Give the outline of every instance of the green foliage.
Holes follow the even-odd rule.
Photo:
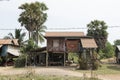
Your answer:
[[[37,48],[37,46],[34,42],[33,39],[31,39],[27,41],[29,42],[25,45],[23,46],[22,46],[20,50],[22,53],[26,53],[33,49]]]
[[[93,58],[92,63],[93,63],[92,67],[94,68],[91,69],[96,70],[100,67],[100,63],[98,59],[99,58],[98,53],[97,54],[95,50],[93,53]]]
[[[72,60],[76,63],[78,63],[78,54],[76,53],[69,53],[68,55],[68,59],[70,60],[74,59]]]
[[[43,33],[46,31],[44,30],[48,28],[45,26],[40,26],[42,27],[38,28],[38,30],[34,31],[33,34],[33,38],[38,45],[38,41],[39,39],[40,43],[44,42],[44,37]],[[37,37],[37,35],[38,35],[38,36]]]
[[[17,67],[25,67],[26,57],[26,55],[21,55],[17,58],[16,59],[14,63],[14,66]]]
[[[23,45],[23,40],[26,34],[25,32],[23,33],[22,34],[22,29],[15,29],[15,35],[14,35],[11,33],[8,34],[8,36],[5,36],[4,39],[18,39],[18,43],[20,46]]]
[[[91,56],[89,50],[83,53],[82,53],[82,55],[79,56],[79,59],[78,61],[80,66],[80,69],[87,70],[87,69],[93,69],[93,70],[97,70],[100,65],[99,61],[98,61],[98,55],[97,54],[96,51],[93,52]],[[84,57],[85,55],[86,57]],[[83,55],[84,54],[84,55]]]
[[[106,58],[110,58],[114,56],[114,47],[108,42],[107,41],[106,46],[105,48],[100,50],[99,53],[101,59]]]
[[[79,66],[80,64],[80,69],[85,70],[89,69],[88,68],[87,60],[83,58],[79,58],[78,60]]]
[[[120,74],[120,66],[115,64],[102,64],[102,65],[99,69],[95,71],[95,73],[105,75],[109,75],[107,74],[115,75],[113,74],[117,75]]]
[[[103,59],[106,58],[105,56],[105,52],[104,54],[102,50],[99,50],[99,59]]]
[[[105,42],[106,44],[108,34],[106,30],[107,30],[107,26],[105,22],[104,21],[94,20],[95,21],[91,21],[87,26],[88,30],[86,31],[88,32],[87,35],[89,36],[93,36],[94,37],[99,49],[103,49],[105,46]]]
[[[23,4],[18,8],[22,10],[22,14],[21,12],[20,16],[18,20],[21,24],[21,26],[24,26],[29,32],[29,39],[32,38],[33,38],[33,39],[36,43],[38,46],[38,40],[40,40],[40,42],[43,42],[44,38],[43,40],[43,35],[41,33],[45,31],[43,30],[47,27],[43,26],[43,25],[47,19],[47,13],[44,11],[48,10],[47,6],[43,3],[37,2],[33,2],[35,3],[27,3]]]
[[[47,14],[43,11],[46,11],[48,9],[46,5],[44,3],[36,2],[34,3],[29,3],[31,4],[26,3],[21,5],[19,8],[20,9],[23,11],[20,15],[19,19],[18,20],[21,24],[21,26],[25,26],[25,28],[29,31],[34,31],[36,28],[37,27],[41,25],[46,21],[47,17]]]
[[[120,40],[118,39],[119,40],[115,40],[114,43],[115,47],[117,45],[120,45]]]
[[[80,66],[80,69],[85,70],[89,69],[90,67],[88,63],[91,61],[90,56],[85,55],[88,54],[86,53],[90,54],[86,51],[82,53],[80,53],[79,57],[78,62]]]

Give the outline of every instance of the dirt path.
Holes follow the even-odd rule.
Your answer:
[[[32,67],[28,68],[18,68],[18,69],[11,67],[0,67],[0,75],[12,75],[21,74],[32,73],[30,72],[42,75],[50,75],[65,76],[71,76],[82,77],[83,75],[84,74],[76,71],[70,70],[66,68],[58,68],[60,67],[56,68],[52,67],[47,68],[43,67],[39,67],[35,68],[37,67],[33,68],[35,67],[30,68]],[[120,75],[99,75],[98,78],[105,80],[120,80]],[[90,74],[86,74],[87,77],[90,77]]]

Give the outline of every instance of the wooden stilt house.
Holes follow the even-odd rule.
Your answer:
[[[32,51],[32,53],[37,53],[37,55],[32,54],[37,57],[35,59],[36,61],[34,62],[38,61],[37,64],[39,61],[39,64],[43,64],[47,66],[56,65],[61,65],[65,66],[66,60],[68,60],[68,56],[69,52],[80,53],[86,50],[90,50],[91,51],[95,49],[96,47],[97,49],[97,46],[94,39],[90,37],[86,36],[85,36],[83,32],[46,32],[45,35],[45,37],[47,41],[47,47],[42,48],[35,50]]]
[[[46,32],[45,37],[47,41],[47,45],[48,59],[48,64],[50,65],[58,63],[58,64],[65,65],[65,62],[68,58],[68,53],[71,52],[79,53],[85,51],[83,50],[88,50],[93,51],[96,47],[97,49],[97,46],[95,40],[91,37],[85,36],[83,32]]]

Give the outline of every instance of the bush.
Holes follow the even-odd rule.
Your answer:
[[[79,60],[78,60],[80,67],[78,68],[85,70],[90,69],[97,70],[100,65],[99,61],[98,60],[98,55],[95,50],[93,53],[91,58],[89,51],[85,53],[81,53],[80,57],[79,55]],[[87,56],[85,58],[83,55],[83,54]]]
[[[102,49],[99,51],[100,59],[110,58],[114,56],[114,47],[108,42],[107,41],[106,46],[104,49]]]
[[[78,59],[78,62],[80,66],[79,68],[83,70],[85,70],[89,69],[88,61],[85,59],[81,57],[81,58]]]
[[[18,57],[15,61],[14,66],[17,67],[25,67],[26,57],[26,55],[22,55]]]

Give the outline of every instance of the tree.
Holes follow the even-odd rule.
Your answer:
[[[26,34],[24,31],[22,34],[21,30],[22,32],[22,29],[15,29],[15,35],[14,35],[11,33],[8,34],[8,36],[5,36],[4,39],[18,39],[18,44],[21,46],[23,44],[23,40]]]
[[[114,45],[117,46],[115,45],[120,45],[120,39],[118,39],[114,41]]]
[[[101,59],[106,58],[110,58],[114,56],[114,47],[108,42],[107,41],[106,46],[103,50],[102,48],[100,52],[100,57]]]
[[[87,35],[89,36],[93,36],[98,46],[98,50],[101,49],[103,49],[104,48],[107,41],[108,34],[106,30],[107,30],[107,26],[108,27],[104,21],[94,20],[95,21],[91,21],[87,26],[88,30],[86,31],[88,32]]]
[[[15,62],[15,66],[17,67],[21,67],[22,65],[22,67],[26,65],[31,62],[31,60],[33,56],[31,57],[32,56],[28,56],[30,55],[30,51],[35,49],[39,47],[35,44],[33,39],[31,38],[30,38],[27,43],[27,44],[21,47],[20,50],[23,54],[19,56],[19,57]],[[28,59],[30,59],[29,63],[28,61],[27,63]],[[20,62],[20,64],[17,63]],[[34,61],[35,63],[35,60]]]
[[[25,53],[29,52],[29,51],[37,48],[37,46],[34,42],[32,38],[30,38],[27,43],[27,44],[22,47],[21,47],[20,51],[25,54]]]
[[[38,45],[38,41],[39,39],[40,43],[44,42],[44,37],[42,33],[44,33],[46,28],[46,26],[42,26],[37,30],[39,31],[34,31],[33,34],[33,38]],[[37,35],[39,36],[36,36]]]
[[[29,3],[31,4],[26,3],[20,6],[19,9],[23,10],[23,11],[20,15],[19,19],[18,20],[21,24],[21,26],[24,26],[29,32],[29,39],[32,38],[33,38],[33,34],[31,34],[35,32],[36,34],[37,44],[38,42],[39,37],[38,39],[38,34],[39,33],[42,26],[47,19],[47,14],[44,12],[49,9],[47,7],[44,3],[34,2],[36,3]],[[39,36],[43,36],[41,35],[39,35]]]

